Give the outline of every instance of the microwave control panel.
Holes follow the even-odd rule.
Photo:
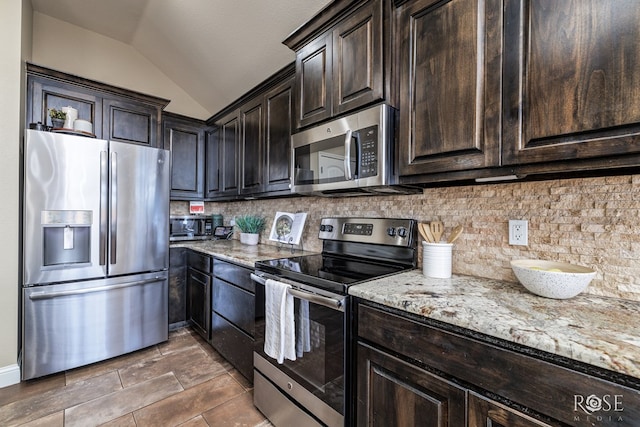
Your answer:
[[[363,178],[376,176],[378,172],[378,126],[376,125],[358,130],[358,132],[360,143],[360,167],[358,177]]]

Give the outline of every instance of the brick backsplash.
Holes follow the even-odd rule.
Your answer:
[[[233,216],[248,213],[264,214],[267,218],[267,229],[261,237],[262,244],[269,243],[268,234],[276,211],[308,213],[303,240],[305,250],[321,251],[321,243],[316,235],[321,217],[329,216],[397,217],[410,218],[425,222],[438,219],[445,223],[445,237],[456,224],[464,225],[464,231],[453,247],[453,273],[517,282],[508,263],[513,259],[532,258],[569,262],[594,268],[598,273],[585,292],[599,295],[640,301],[640,174],[610,177],[565,179],[534,182],[502,183],[425,189],[421,195],[351,197],[347,198],[297,197],[290,198],[206,204],[206,213],[222,213],[227,225]],[[528,246],[509,246],[508,241],[508,219],[525,219],[529,221]],[[184,214],[188,212],[188,202],[171,202],[172,214]],[[417,259],[421,260],[421,248]]]

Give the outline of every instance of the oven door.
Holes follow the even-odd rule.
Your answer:
[[[288,425],[292,422],[302,422],[301,418],[291,417],[282,401],[274,401],[273,383],[279,392],[285,394],[311,413],[326,425],[344,425],[345,392],[345,370],[346,296],[334,294],[305,285],[288,281],[261,273],[256,273],[251,277],[259,286],[263,286],[267,278],[283,281],[291,285],[290,293],[294,298],[294,311],[296,326],[296,361],[286,360],[282,365],[264,353],[264,336],[265,324],[264,317],[256,320],[256,342],[254,361],[256,387],[254,393],[254,399],[257,407],[264,412],[275,425]],[[265,377],[271,382],[264,387],[258,385],[260,377]],[[291,405],[291,411],[300,410]]]

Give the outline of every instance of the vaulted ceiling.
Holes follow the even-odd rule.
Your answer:
[[[128,44],[145,57],[201,105],[212,114],[294,60],[295,55],[281,42],[292,32],[328,4],[331,0],[31,0],[33,9],[38,12]]]

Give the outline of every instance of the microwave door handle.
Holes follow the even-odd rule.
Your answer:
[[[351,161],[351,152],[352,134],[352,130],[347,130],[345,137],[344,145],[345,149],[344,162],[344,176],[346,180],[352,180]]]

